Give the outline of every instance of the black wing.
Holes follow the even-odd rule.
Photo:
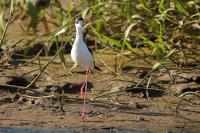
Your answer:
[[[85,39],[83,39],[83,40],[91,54],[93,55],[93,53],[91,49],[89,48]]]
[[[84,42],[86,45],[91,54],[93,55],[93,52],[92,51],[88,46],[85,40],[84,41]],[[96,70],[103,71],[95,65],[95,60],[94,63],[94,67]]]

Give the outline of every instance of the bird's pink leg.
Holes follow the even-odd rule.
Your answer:
[[[84,90],[86,82],[85,80],[80,90],[80,97],[83,98],[84,98],[84,93],[83,88]]]
[[[85,93],[84,90],[88,77],[88,71],[87,69],[86,74],[85,80],[80,90],[80,97],[83,98],[84,98]]]
[[[83,111],[81,115],[82,118],[85,118],[85,114],[86,104],[86,95],[87,91],[86,93],[87,89],[87,83],[86,81],[85,88],[84,98],[83,101],[84,99],[83,104]]]
[[[86,77],[85,85],[84,90],[85,88],[84,93],[84,97],[82,98],[84,98],[83,111],[81,115],[82,118],[85,118],[85,110],[86,106],[85,108],[86,104],[86,100],[87,90],[87,86],[88,78],[90,75],[90,70],[87,70]]]

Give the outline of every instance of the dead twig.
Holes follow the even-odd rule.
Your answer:
[[[10,14],[7,22],[2,35],[0,41],[0,47],[3,43],[3,41],[5,37],[7,30],[9,26],[13,21],[16,17],[17,16],[13,17],[13,12],[10,12]]]
[[[145,75],[145,77],[144,78],[140,80],[141,81],[136,84],[137,85],[132,85],[127,87],[123,89],[112,92],[105,93],[92,98],[89,100],[94,101],[96,99],[100,97],[104,97],[115,93],[126,91],[133,90],[137,88],[138,88],[138,87],[151,73],[156,69],[151,69],[153,70],[149,71],[149,73]]]
[[[18,75],[19,76],[23,76],[36,71],[40,69],[38,68],[36,68],[32,70]]]
[[[24,86],[20,86],[8,85],[0,84],[0,86],[5,86],[9,87],[16,88],[24,90],[29,90],[33,92],[40,93],[38,94],[47,95],[44,93],[42,93],[35,90],[29,88],[38,80],[38,79],[42,74],[47,67],[58,55],[66,45],[71,40],[72,36],[70,37],[69,37],[68,41],[61,47],[60,48],[54,56],[42,67],[40,73],[32,80],[30,84],[28,84],[25,88]]]
[[[20,89],[21,88],[22,89],[26,89],[26,87],[22,86],[18,86],[6,84],[0,84],[0,86],[5,87],[17,88]]]
[[[31,83],[25,88],[27,88],[31,87],[37,80],[41,75],[46,68],[58,55],[66,45],[66,43],[67,45],[70,40],[71,40],[72,36],[71,36],[67,42],[63,45],[51,59],[47,62],[41,70],[39,74],[34,78],[36,79],[33,79]]]
[[[42,52],[43,49],[41,49],[34,58],[27,62],[22,65],[25,66],[33,62],[39,57]]]
[[[23,94],[25,95],[20,95],[28,98],[36,99],[40,99],[47,98],[57,97],[53,94],[45,96],[33,96],[27,95]]]
[[[200,93],[200,91],[195,91],[197,92],[186,92],[182,94],[179,96],[178,97],[179,99],[176,106],[175,115],[178,113],[178,110],[180,106],[182,101],[183,101],[185,96],[190,95],[195,95],[200,97],[200,95],[197,93]]]
[[[152,75],[151,75],[148,81],[146,88],[146,96],[148,100],[149,98],[149,93],[148,93],[150,81],[151,81]]]
[[[106,68],[114,74],[116,75],[120,75],[119,74],[115,72],[106,64],[102,58],[98,55],[98,59],[103,63]]]
[[[106,93],[104,93],[95,97],[94,97],[88,100],[92,101],[96,100],[98,98],[107,96],[113,94],[125,91],[134,90],[138,89],[143,90],[141,89],[146,90],[146,88],[144,87],[136,87],[132,85],[127,87],[126,87],[116,91],[110,92],[110,91]],[[164,91],[164,90],[153,88],[148,88],[148,90],[162,91]]]
[[[170,71],[167,67],[163,66],[162,66],[165,70],[167,74],[168,74],[170,78],[173,83],[174,84],[175,84],[175,80],[176,80],[173,74],[172,75]]]
[[[33,89],[24,87],[25,86],[18,86],[5,84],[0,84],[0,86],[5,87],[15,88],[19,90],[21,89],[24,90],[28,90],[33,92],[37,94],[44,95],[46,96],[46,94]]]
[[[142,79],[135,85],[130,85],[129,87],[119,90],[112,92],[105,93],[95,97],[94,97],[89,100],[93,101],[97,98],[101,97],[105,97],[105,96],[113,94],[119,92],[127,91],[132,90],[136,88],[148,77],[149,77],[150,73],[151,74],[160,67],[163,66],[164,60],[168,59],[172,53],[175,53],[173,52],[177,49],[174,49],[171,51],[157,63],[155,64],[151,70],[151,71],[148,72],[143,79]]]
[[[15,42],[13,42],[15,43],[10,46],[12,47],[16,47],[16,45],[22,42],[25,38],[21,38],[23,39],[20,39]],[[0,53],[0,55],[2,55],[10,48],[8,48],[4,50]]]

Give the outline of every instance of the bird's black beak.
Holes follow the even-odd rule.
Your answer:
[[[76,19],[75,23],[77,24],[77,23],[82,21],[83,22],[84,22],[83,18],[79,17],[81,18]]]

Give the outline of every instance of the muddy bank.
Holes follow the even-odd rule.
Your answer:
[[[56,97],[37,99],[33,98],[41,95],[28,90],[25,91],[10,87],[2,86],[0,88],[1,93],[0,104],[0,127],[21,128],[34,128],[38,129],[45,128],[45,129],[50,128],[56,129],[69,128],[74,130],[78,129],[85,130],[106,129],[125,128],[123,129],[138,128],[153,132],[166,132],[170,131],[175,132],[195,132],[199,131],[200,119],[200,107],[198,103],[199,97],[190,97],[186,100],[193,100],[194,104],[183,101],[176,116],[174,116],[176,105],[170,101],[177,99],[173,92],[177,87],[171,87],[174,83],[167,74],[156,72],[153,76],[149,86],[148,95],[148,100],[146,90],[145,88],[148,80],[143,83],[140,88],[132,91],[122,92],[113,94],[106,97],[100,98],[93,101],[87,101],[87,117],[83,120],[81,119],[80,114],[82,110],[83,102],[79,95],[79,90],[84,80],[84,76],[85,72],[80,68],[76,68],[73,76],[65,72],[58,58],[52,64],[48,66],[46,70],[32,88],[47,95],[55,94]],[[98,60],[97,65],[104,71],[100,72],[94,72],[89,83],[89,88],[88,99],[95,97],[107,91],[114,91],[135,84],[143,78],[142,73],[149,69],[142,66],[137,63],[138,66],[133,66],[123,74],[117,76],[113,74]],[[30,83],[39,72],[39,71],[29,72],[37,67],[37,61],[34,62],[26,66],[20,67],[20,65],[14,68],[10,66],[0,71],[1,75],[0,82],[2,84],[8,84],[12,85],[25,86]],[[113,63],[114,57],[107,54],[102,54],[102,58],[106,61],[111,68],[114,69]],[[195,82],[194,80],[187,81],[180,78],[175,84]],[[41,63],[44,64],[49,59],[46,57],[41,57]],[[74,64],[69,61],[68,66],[69,68]],[[66,55],[66,59],[70,59],[70,55]],[[64,95],[62,95],[61,90],[64,90]],[[35,96],[33,97],[26,97],[28,96]]]

